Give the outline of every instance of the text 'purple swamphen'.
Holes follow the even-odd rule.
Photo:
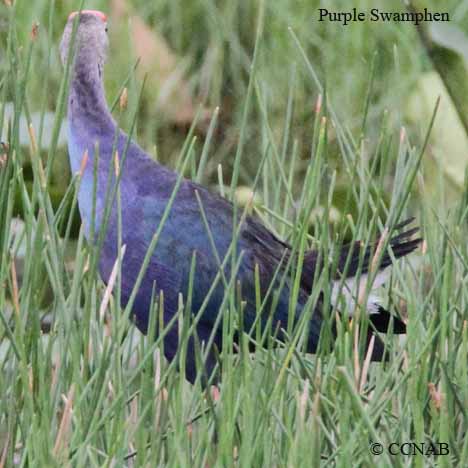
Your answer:
[[[288,325],[289,305],[292,288],[292,274],[285,264],[297,265],[289,244],[279,239],[255,217],[236,215],[230,202],[197,184],[179,177],[176,173],[157,163],[119,129],[107,106],[103,86],[103,71],[108,45],[106,16],[102,12],[87,10],[70,15],[61,41],[61,58],[65,65],[71,47],[73,27],[76,20],[75,51],[72,64],[68,106],[68,146],[72,172],[82,172],[78,201],[87,239],[93,239],[102,227],[109,184],[115,186],[115,152],[121,157],[120,202],[120,220],[117,200],[113,199],[100,255],[99,266],[101,277],[107,282],[117,258],[119,222],[121,227],[121,244],[126,248],[122,263],[121,302],[127,304],[150,243],[162,220],[164,213],[179,180],[178,188],[134,301],[132,311],[136,325],[143,333],[147,332],[152,299],[163,291],[164,323],[168,324],[178,311],[180,294],[190,305],[194,317],[205,302],[204,310],[199,316],[194,335],[189,338],[185,366],[187,380],[194,382],[197,375],[196,344],[198,339],[204,352],[204,376],[210,376],[217,364],[215,348],[222,350],[222,323],[219,319],[227,285],[234,277],[243,301],[242,325],[245,332],[259,325],[263,331],[269,330],[281,340]],[[319,293],[308,320],[307,352],[316,353],[325,315],[330,316],[338,297],[337,284],[344,283],[343,294],[348,302],[354,300],[356,288],[350,286],[359,270],[359,283],[366,280],[377,244],[364,250],[359,242],[341,247],[338,263],[330,274],[333,282],[329,301],[324,301],[324,293]],[[302,267],[299,292],[292,320],[296,324],[306,311],[317,270],[323,268],[318,251],[306,251]],[[370,294],[367,305],[370,321],[378,332],[387,332],[390,324],[394,333],[405,333],[404,323],[384,310]],[[411,238],[416,230],[412,229],[393,237],[388,242],[395,258],[405,256],[416,248],[420,240]],[[164,338],[164,354],[170,360],[175,358],[180,345],[177,320]],[[385,355],[383,342],[376,336],[371,356],[372,360],[382,360]],[[256,309],[256,270],[261,297],[265,302],[261,313]],[[380,270],[390,266],[392,262],[389,251],[381,256]],[[191,277],[193,281],[191,298],[186,297]],[[326,320],[330,333],[336,333],[335,326]],[[232,256],[234,261],[223,261],[227,255]],[[82,165],[85,153],[88,157],[87,165]],[[92,203],[94,189],[96,193],[95,208]],[[324,303],[330,303],[329,310],[324,310]],[[407,226],[407,221],[396,228]],[[207,347],[212,335],[212,346]],[[233,238],[235,248],[230,250]],[[377,275],[375,284],[381,283]]]

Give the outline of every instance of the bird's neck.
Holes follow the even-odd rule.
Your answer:
[[[102,75],[103,64],[98,62],[96,55],[86,45],[79,48],[76,55],[71,80],[68,107],[68,113],[69,123],[72,131],[80,135],[80,138],[90,138],[88,139],[102,138],[115,132],[115,123],[109,111],[105,97]]]
[[[71,76],[68,106],[68,145],[71,168],[73,173],[81,173],[80,189],[78,197],[81,216],[85,221],[86,235],[89,236],[90,222],[93,215],[92,194],[95,190],[94,183],[94,166],[95,149],[99,147],[98,177],[95,226],[97,230],[100,224],[103,210],[103,199],[106,192],[106,185],[102,182],[108,180],[108,175],[112,168],[112,149],[117,127],[115,122],[111,115],[106,102],[102,77],[102,65],[98,60],[94,51],[84,46],[77,51]]]

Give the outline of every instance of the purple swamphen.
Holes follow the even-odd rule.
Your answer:
[[[216,349],[222,349],[222,328],[219,316],[228,282],[233,278],[242,298],[242,327],[246,332],[257,326],[282,340],[287,329],[293,278],[287,263],[298,265],[290,244],[279,239],[254,217],[237,215],[230,202],[157,163],[119,129],[107,106],[103,85],[103,71],[108,45],[106,16],[102,12],[86,10],[70,15],[61,42],[61,62],[67,63],[69,51],[73,50],[68,106],[68,147],[72,172],[82,174],[78,198],[80,212],[88,239],[95,239],[103,225],[106,201],[109,185],[115,186],[115,152],[120,156],[120,215],[116,198],[111,201],[99,262],[100,275],[107,283],[118,254],[119,224],[121,228],[121,243],[126,248],[122,263],[121,302],[127,304],[150,243],[161,222],[175,187],[179,184],[133,304],[132,314],[137,326],[143,333],[147,333],[152,298],[163,292],[163,318],[166,325],[178,310],[180,295],[191,304],[192,316],[196,316],[205,301],[194,332],[189,338],[185,366],[187,380],[194,382],[197,375],[197,339],[204,351],[203,371],[205,377],[210,376],[216,367]],[[361,283],[370,271],[376,245],[365,250],[358,242],[341,247],[337,265],[330,273],[332,280],[330,301],[325,301],[323,291],[319,294],[307,324],[306,351],[315,353],[325,321],[332,335],[337,332],[333,320],[328,320],[338,296],[336,284],[344,283],[345,300],[352,301],[355,288],[346,290],[359,270]],[[304,257],[297,300],[292,319],[295,325],[304,313],[318,270],[324,267],[318,251],[306,251]],[[373,327],[369,327],[368,340],[375,330],[385,333],[392,322],[393,333],[405,333],[404,323],[384,310],[370,294],[367,307]],[[404,256],[416,249],[420,240],[411,238],[417,229],[410,229],[390,239],[388,243],[395,259]],[[164,339],[164,353],[168,360],[175,359],[179,346],[178,323],[173,323]],[[382,360],[385,355],[383,342],[376,336],[371,356],[372,360]],[[390,266],[392,261],[389,251],[384,253],[381,257],[380,270]],[[256,308],[258,283],[262,299],[266,298],[261,314]],[[191,277],[193,281],[192,296],[187,298]],[[86,153],[89,163],[82,164]],[[402,229],[408,221],[396,227]],[[324,310],[324,304],[329,304],[328,310]]]

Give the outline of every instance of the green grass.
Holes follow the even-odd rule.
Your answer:
[[[370,242],[383,227],[415,214],[425,241],[424,248],[394,267],[391,281],[382,292],[390,307],[408,320],[406,339],[389,338],[390,363],[366,365],[362,340],[369,323],[363,318],[338,325],[338,338],[332,354],[326,336],[316,357],[301,352],[302,330],[289,330],[291,338],[283,347],[247,353],[247,336],[235,355],[229,345],[243,315],[233,278],[218,277],[228,285],[222,313],[226,349],[222,350],[222,382],[217,393],[187,384],[181,374],[161,357],[161,337],[141,337],[95,271],[98,248],[88,245],[75,219],[78,176],[69,176],[66,149],[57,144],[66,82],[56,51],[68,12],[79,8],[80,1],[17,1],[14,8],[1,6],[0,107],[1,140],[9,142],[8,158],[0,163],[0,466],[322,466],[467,465],[468,349],[466,276],[468,271],[466,186],[455,186],[442,165],[430,164],[433,141],[427,138],[433,116],[411,124],[405,105],[421,75],[431,68],[412,26],[356,24],[344,27],[314,21],[318,4],[304,1],[258,2],[197,0],[192,2],[131,2],[146,22],[161,31],[176,55],[188,58],[186,81],[213,116],[211,127],[194,125],[190,131],[175,124],[156,103],[158,81],[149,74],[138,106],[141,87],[124,29],[113,37],[106,80],[109,102],[114,102],[123,84],[129,87],[129,108],[114,113],[126,131],[136,124],[137,141],[165,163],[233,198],[242,196],[239,186],[257,192],[253,205],[243,204],[292,245],[299,258],[308,247],[328,248],[343,239]],[[372,455],[370,445],[411,442],[447,442],[451,454],[439,457]],[[37,143],[21,144],[21,120],[55,111],[55,124],[33,128]],[[451,2],[444,6],[460,27],[467,24],[468,2]],[[183,333],[190,333],[189,304],[182,304],[175,320]],[[328,293],[328,271],[322,272],[309,302],[309,314],[321,287]],[[31,42],[30,32],[33,21],[41,23],[39,36]],[[107,2],[93,1],[84,6],[107,10]],[[15,107],[7,123],[3,111],[8,101]],[[290,264],[296,290],[300,274],[296,264]],[[159,320],[158,298],[154,298],[153,321]],[[182,343],[179,359],[182,367],[186,350]],[[124,271],[117,269],[116,290]],[[19,213],[24,223],[11,224]],[[45,317],[52,326],[43,333]],[[368,1],[353,4],[368,9]],[[337,10],[346,3],[333,2]]]

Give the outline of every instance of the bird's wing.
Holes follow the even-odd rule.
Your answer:
[[[282,241],[263,225],[257,218],[250,216],[243,217],[241,208],[234,221],[234,209],[232,203],[224,198],[189,180],[183,179],[178,189],[160,235],[154,256],[159,262],[177,270],[182,276],[182,289],[186,289],[189,282],[192,257],[195,251],[196,300],[192,301],[202,303],[224,261],[224,275],[228,281],[233,263],[225,258],[232,250],[233,234],[236,230],[236,257],[242,256],[239,268],[236,276],[242,285],[242,294],[247,300],[254,299],[254,276],[257,265],[263,292],[267,290],[274,276],[279,263],[286,260],[289,252],[289,245]],[[141,239],[148,245],[159,226],[161,219],[173,192],[178,175],[148,160],[145,164],[128,165],[129,177],[134,188],[128,191],[126,202],[138,206],[138,210],[141,214],[141,221],[132,223],[129,235]],[[219,281],[219,286],[213,294],[212,305],[222,300],[223,284]],[[129,154],[128,160],[131,161],[133,155]]]

